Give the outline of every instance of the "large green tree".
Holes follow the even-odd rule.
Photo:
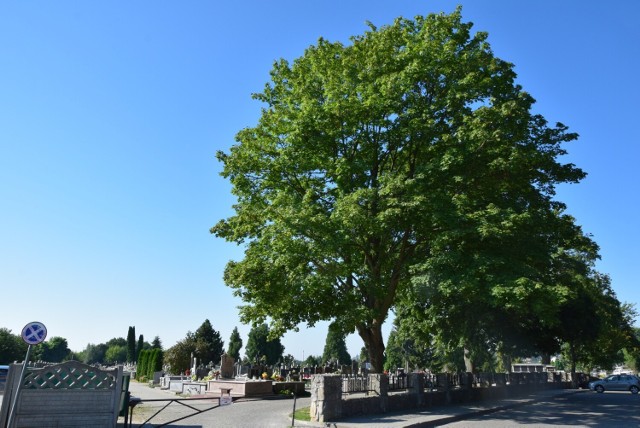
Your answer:
[[[155,336],[152,342],[151,347],[151,348],[156,349],[163,349],[161,340],[159,336]]]
[[[34,353],[35,359],[47,362],[56,363],[66,360],[70,357],[71,352],[68,347],[68,343],[65,338],[54,336],[39,345],[35,346]]]
[[[335,362],[341,365],[347,365],[351,364],[351,357],[347,350],[344,333],[333,323],[329,325],[322,357],[323,363]]]
[[[565,153],[560,144],[577,138],[563,125],[550,126],[542,116],[531,113],[534,99],[515,83],[513,65],[494,56],[485,33],[471,33],[472,24],[462,22],[460,9],[452,13],[396,20],[392,25],[371,29],[348,44],[321,39],[292,63],[277,60],[271,72],[271,80],[255,98],[266,104],[257,125],[240,131],[230,152],[218,154],[237,200],[235,215],[216,224],[211,230],[215,235],[245,246],[245,258],[227,263],[224,280],[245,303],[240,312],[243,321],[270,322],[273,336],[321,320],[333,320],[344,333],[356,331],[365,343],[373,369],[382,372],[385,346],[380,327],[412,286],[411,277],[420,275],[425,290],[437,291],[439,304],[450,305],[458,320],[462,314],[471,316],[457,331],[462,346],[473,348],[486,340],[474,325],[497,325],[498,321],[476,310],[493,297],[509,302],[511,312],[529,306],[533,315],[554,299],[541,274],[551,251],[545,240],[562,220],[563,205],[552,200],[556,183],[579,181],[585,174],[572,165],[559,163],[557,158]],[[502,266],[512,273],[494,286],[491,275]],[[473,277],[476,268],[486,268],[481,277]],[[489,252],[479,251],[487,244]]]
[[[193,333],[187,332],[186,336],[183,340],[179,341],[165,352],[164,357],[164,362],[167,364],[169,372],[176,375],[183,374],[191,367],[191,357],[195,350],[196,341]]]
[[[112,345],[107,348],[105,353],[104,362],[111,365],[117,364],[121,364],[127,361],[128,349],[126,345]]]
[[[285,349],[278,338],[270,338],[268,325],[265,323],[254,327],[249,331],[246,349],[246,355],[250,362],[254,363],[261,362],[270,365],[276,364],[280,359],[281,361]]]
[[[632,351],[639,348],[640,343],[635,335],[632,325],[637,313],[632,306],[620,302],[611,287],[609,276],[594,272],[586,278],[581,287],[572,290],[572,298],[567,300],[561,307],[561,328],[558,332],[558,337],[563,341],[566,359],[570,364],[570,369],[573,374],[578,366],[588,372],[597,367],[609,370],[616,364],[623,362],[624,358],[623,348]]]
[[[224,342],[221,338],[220,333],[213,328],[209,320],[207,318],[200,327],[195,331],[195,347],[194,354],[197,358],[199,364],[207,364],[211,363],[216,364],[220,364],[220,358],[224,350]]]
[[[191,356],[197,358],[197,364],[208,365],[211,361],[215,364],[219,362],[224,348],[224,343],[221,338],[219,332],[213,329],[212,325],[207,318],[201,326],[197,329],[195,333],[187,332],[186,337],[167,350],[162,356],[163,360],[169,367],[169,371],[174,374],[180,374],[191,368]]]
[[[81,357],[81,361],[87,364],[92,364],[96,363],[100,364],[104,363],[106,352],[109,347],[105,344],[87,344],[87,345],[80,355]]]
[[[0,364],[5,365],[18,361],[23,361],[26,354],[27,346],[20,336],[12,334],[10,329],[2,327],[0,330]]]

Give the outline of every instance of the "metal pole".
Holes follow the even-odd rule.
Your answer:
[[[7,428],[11,428],[17,403],[22,386],[23,381],[26,370],[27,364],[29,360],[32,345],[28,345],[26,354],[20,376],[19,381],[12,404],[7,424]],[[10,388],[13,386],[11,384]]]
[[[291,427],[294,427],[295,414],[296,408],[296,396],[295,392],[293,393],[294,399],[293,409],[292,418]]]

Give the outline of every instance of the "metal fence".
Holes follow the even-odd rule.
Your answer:
[[[342,376],[342,393],[347,394],[361,392],[368,392],[371,390],[368,375],[357,375],[359,374],[352,375],[346,374]]]
[[[445,373],[428,373],[423,373],[424,379],[424,388],[425,392],[435,391],[444,389],[490,387],[511,384],[527,384],[566,381],[566,377],[557,373]],[[342,374],[342,394],[348,394],[373,392],[374,388],[370,383],[370,377],[366,374]],[[404,373],[388,374],[388,391],[403,391],[408,389],[408,376]]]

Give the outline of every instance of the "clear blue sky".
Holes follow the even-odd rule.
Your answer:
[[[256,123],[261,105],[249,95],[262,89],[274,59],[297,57],[320,37],[347,42],[349,36],[365,32],[367,19],[379,27],[399,16],[411,17],[432,12],[452,12],[459,1],[291,0],[222,2],[205,1],[3,2],[0,10],[0,325],[18,334],[27,322],[38,320],[48,326],[49,336],[63,336],[73,351],[126,334],[131,325],[150,342],[157,334],[168,348],[209,318],[226,343],[234,326],[238,326],[245,342],[249,327],[239,324],[236,307],[240,302],[222,282],[222,271],[229,258],[241,258],[242,250],[210,235],[208,229],[231,211],[230,185],[220,177],[215,151],[229,149],[238,130]],[[580,134],[580,140],[569,145],[569,159],[590,173],[581,184],[561,187],[558,196],[601,247],[600,270],[611,275],[619,300],[639,304],[640,290],[637,286],[640,232],[638,224],[639,180],[636,166],[640,157],[638,115],[640,55],[640,1],[515,1],[469,1],[463,5],[464,20],[473,22],[475,31],[487,31],[495,54],[515,64],[519,83],[538,100],[535,108],[551,122],[561,121]],[[327,325],[284,336],[285,351],[298,357],[322,354]],[[353,334],[347,340],[350,353],[359,353],[362,342]]]

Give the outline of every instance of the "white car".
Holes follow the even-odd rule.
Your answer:
[[[595,381],[589,382],[589,388],[599,393],[603,393],[605,391],[629,391],[633,394],[637,394],[640,390],[640,379],[632,375],[620,374],[622,375],[610,375],[603,379]]]

